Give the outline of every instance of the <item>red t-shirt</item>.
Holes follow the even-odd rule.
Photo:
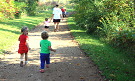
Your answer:
[[[28,36],[23,34],[21,36],[20,34],[19,40],[20,38],[19,50],[18,48],[18,53],[22,54],[23,53],[27,53],[28,52],[28,48],[26,42],[26,40],[29,40]]]
[[[65,9],[63,8],[60,10],[63,12],[65,12]]]

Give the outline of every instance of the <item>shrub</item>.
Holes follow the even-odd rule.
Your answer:
[[[75,17],[75,21],[77,22],[77,26],[80,27],[82,27],[86,29],[88,33],[94,33],[92,32],[96,31],[96,27],[101,25],[101,22],[100,24],[99,20],[102,16],[101,11],[99,9],[102,4],[99,4],[98,0],[97,2],[95,2],[91,0],[82,0],[80,1],[79,1],[77,5],[75,7],[76,12]]]
[[[0,20],[11,19],[15,18],[14,17],[14,13],[15,9],[14,8],[14,0],[1,0],[0,3],[0,18],[1,16]]]
[[[112,42],[116,45],[114,46],[120,47],[125,50],[130,51],[128,53],[134,54],[131,56],[135,56],[135,51],[134,53],[135,49],[135,28],[128,29],[124,29],[120,28],[118,31],[117,29],[115,33],[113,33],[112,38],[113,36]]]
[[[107,38],[108,40],[113,41],[113,44],[117,46],[117,44],[120,44],[119,47],[128,49],[133,47],[133,43],[132,45],[131,43],[135,42],[134,37],[134,32],[130,30],[132,28],[133,30],[135,20],[134,19],[134,2],[131,0],[78,0],[73,0],[77,5],[75,7],[76,14],[74,15],[75,17],[76,24],[78,28],[84,28],[86,29],[88,33],[95,33],[101,37]],[[120,32],[124,34],[118,34],[119,29],[123,28],[121,29],[124,29]],[[125,38],[125,33],[129,33],[128,34]],[[115,41],[114,43],[114,39],[118,41],[117,42]],[[125,40],[127,41],[122,41]]]
[[[27,3],[27,8],[26,6],[27,14],[33,16],[31,15],[36,15],[36,7],[38,6],[37,1],[38,0],[29,0],[25,3]]]
[[[43,3],[39,2],[38,1],[38,5],[37,9],[38,11],[42,10],[46,10],[53,9],[54,6],[50,4],[52,3],[50,2]]]
[[[16,18],[20,18],[22,13],[26,13],[25,6],[26,8],[26,3],[22,2],[19,2],[15,1],[15,16]]]

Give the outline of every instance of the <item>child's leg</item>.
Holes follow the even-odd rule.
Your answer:
[[[41,69],[44,69],[45,63],[45,55],[44,57],[45,54],[40,53],[40,57],[41,65]]]
[[[46,60],[46,67],[49,68],[50,60],[50,54],[48,54]]]
[[[20,59],[21,59],[20,66],[21,67],[23,67],[23,58],[24,54],[21,54]]]
[[[25,65],[28,64],[28,55],[29,54],[25,53]]]

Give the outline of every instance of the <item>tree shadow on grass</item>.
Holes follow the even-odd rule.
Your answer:
[[[5,31],[11,32],[16,34],[20,34],[20,32],[16,31],[14,31],[6,29],[0,28],[0,30]]]

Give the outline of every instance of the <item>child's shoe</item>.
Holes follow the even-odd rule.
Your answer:
[[[49,65],[46,65],[47,68],[49,68]]]
[[[23,67],[23,61],[20,62],[20,67]]]
[[[41,69],[40,72],[43,73],[44,73],[44,69]]]
[[[29,62],[25,62],[25,67],[28,63]]]

